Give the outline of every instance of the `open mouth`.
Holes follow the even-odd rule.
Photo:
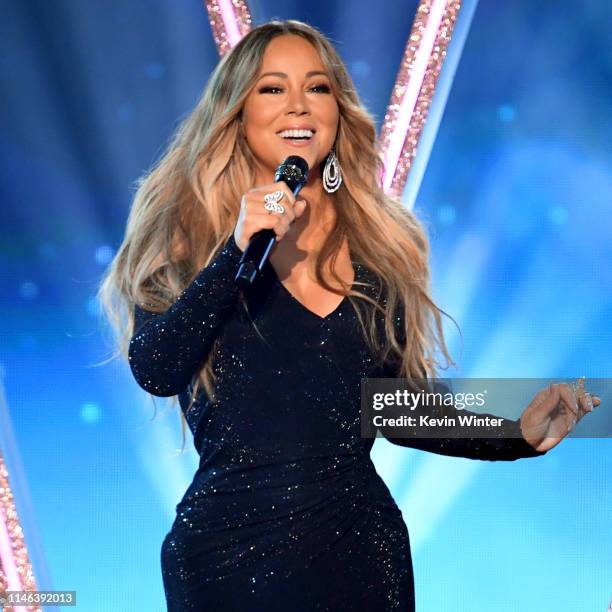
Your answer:
[[[278,133],[279,136],[285,140],[289,141],[293,143],[303,142],[305,143],[309,141],[313,138],[315,132],[313,130],[305,129],[290,129]]]

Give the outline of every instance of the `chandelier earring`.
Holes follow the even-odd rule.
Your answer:
[[[342,174],[338,159],[333,148],[327,158],[323,173],[323,186],[327,193],[333,193],[338,190],[338,189],[342,183]]]

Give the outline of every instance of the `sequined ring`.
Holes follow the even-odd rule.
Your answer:
[[[268,212],[277,212],[282,214],[285,210],[283,206],[279,202],[284,196],[284,192],[280,190],[270,193],[266,194],[264,197],[265,202],[264,207]]]

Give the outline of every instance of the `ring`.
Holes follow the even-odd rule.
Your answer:
[[[285,210],[283,206],[278,203],[284,196],[284,192],[280,190],[274,191],[276,192],[269,193],[264,196],[264,202],[265,200],[264,208],[269,212],[277,212],[282,214]]]
[[[591,393],[584,391],[584,387],[582,387],[585,396],[587,400],[587,405],[590,412],[594,409],[594,406]],[[578,398],[581,385],[580,383],[571,383],[570,386],[576,398],[577,403],[579,398]],[[584,382],[581,383],[584,385]]]
[[[269,213],[273,212],[284,213],[285,210],[283,206],[275,202],[267,202],[264,206],[264,207]]]

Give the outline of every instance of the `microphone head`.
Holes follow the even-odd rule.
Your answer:
[[[307,182],[309,169],[306,161],[302,158],[298,156],[288,156],[278,167],[275,173],[275,182],[284,181],[294,193],[295,196]]]

